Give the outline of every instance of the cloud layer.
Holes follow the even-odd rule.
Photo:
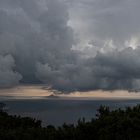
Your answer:
[[[0,27],[0,87],[7,87],[22,83],[43,83],[55,89],[63,91],[83,90],[102,89],[107,90],[124,89],[129,90],[134,89],[139,89],[140,83],[140,60],[139,56],[140,52],[139,43],[139,18],[139,6],[140,2],[136,0],[132,1],[128,0],[121,0],[117,1],[109,0],[79,0],[75,1],[59,0],[13,0],[12,2],[9,0],[0,0],[0,20],[1,18]]]

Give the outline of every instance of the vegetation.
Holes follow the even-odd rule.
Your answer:
[[[64,124],[63,126],[59,127],[55,127],[50,125],[46,127],[42,127],[41,125],[41,121],[33,119],[34,118],[15,116],[8,115],[8,114],[4,109],[4,104],[0,104],[0,140],[140,140],[140,105],[138,105],[134,107],[128,107],[125,109],[117,109],[112,111],[108,108],[110,107],[102,106],[100,107],[96,116],[91,121],[87,122],[83,119],[78,120],[77,125],[76,125],[70,124],[72,125]]]

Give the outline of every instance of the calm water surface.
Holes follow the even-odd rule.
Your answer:
[[[108,106],[112,109],[119,108],[119,107],[123,108],[127,106],[133,106],[140,103],[140,100],[126,100],[120,99],[114,100],[109,99],[103,100],[105,99],[89,100],[66,100],[56,99],[58,100],[52,99],[48,100],[48,99],[38,99],[34,100],[13,100],[3,101],[7,104],[8,110],[8,111],[10,114],[14,114],[18,115],[34,117],[34,118],[42,120],[44,126],[45,125],[51,124],[57,126],[63,124],[64,122],[69,123],[76,123],[79,118],[85,117],[87,121],[88,120],[89,120],[93,117],[94,117],[97,112],[96,110],[98,109],[100,105],[104,105]]]

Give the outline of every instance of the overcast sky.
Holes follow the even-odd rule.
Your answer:
[[[140,29],[140,0],[60,0],[0,0],[0,78],[0,87],[11,87],[25,83],[32,84],[36,83],[40,84],[42,83],[57,90],[64,91],[86,91],[98,89],[107,90],[139,90],[140,84]]]

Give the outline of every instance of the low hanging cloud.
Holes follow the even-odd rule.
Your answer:
[[[87,90],[99,89],[108,90],[122,89],[129,90],[139,90],[140,82],[140,76],[139,72],[140,68],[140,60],[139,56],[140,52],[140,48],[136,45],[139,41],[133,43],[135,49],[131,47],[128,40],[134,35],[138,38],[139,30],[137,30],[140,24],[133,22],[129,22],[127,11],[131,10],[131,19],[139,9],[137,8],[133,12],[134,5],[130,6],[131,2],[126,5],[126,0],[117,2],[113,2],[113,0],[107,0],[103,4],[101,0],[88,1],[84,0],[72,1],[71,2],[62,0],[13,0],[12,2],[9,0],[0,0],[0,20],[1,18],[0,27],[0,87],[15,86],[16,84],[27,83],[31,84],[36,83],[43,83],[52,88],[62,91]],[[73,47],[81,44],[80,40],[91,41],[86,44],[89,45],[80,51]],[[75,11],[76,6],[77,5],[77,11],[86,11],[88,17],[80,15],[78,12],[73,15],[71,10]],[[75,16],[78,21],[81,28],[77,28],[75,25]],[[78,41],[75,35],[75,31],[81,37]],[[95,37],[99,41],[97,42],[93,42]],[[80,22],[83,16],[85,22]],[[137,13],[134,21],[139,17]],[[70,22],[74,23],[70,27]],[[103,44],[107,41],[111,42],[105,44]],[[113,49],[110,49],[111,44]],[[74,8],[70,7],[74,5]],[[115,7],[114,11],[112,7]],[[126,22],[124,18],[127,18]],[[87,32],[81,32],[86,30]],[[115,17],[116,23],[114,20]],[[103,9],[103,11],[99,10]]]
[[[127,48],[122,51],[117,51],[117,50],[112,52],[103,54],[104,53],[99,53],[95,58],[91,60],[90,66],[93,65],[93,72],[94,76],[93,76],[96,80],[95,84],[97,89],[104,89],[108,90],[108,89],[112,90],[119,89],[131,90],[131,89],[135,90],[135,89],[139,90],[140,82],[140,73],[139,75],[140,63],[139,55],[140,53],[140,48],[138,48],[134,50],[131,48]]]
[[[48,64],[42,65],[43,64],[38,64],[37,74],[44,83],[50,83],[50,84],[54,86],[52,87],[61,90],[69,91],[72,90],[91,90],[95,89],[112,90],[120,89],[125,90],[139,90],[140,84],[140,72],[139,74],[140,66],[140,60],[139,56],[140,52],[140,48],[138,48],[134,50],[131,48],[127,48],[122,51],[117,51],[106,53],[98,53],[95,58],[91,58],[87,59],[82,62],[77,64],[78,65],[71,64],[63,65],[59,70],[55,70],[51,69]]]

